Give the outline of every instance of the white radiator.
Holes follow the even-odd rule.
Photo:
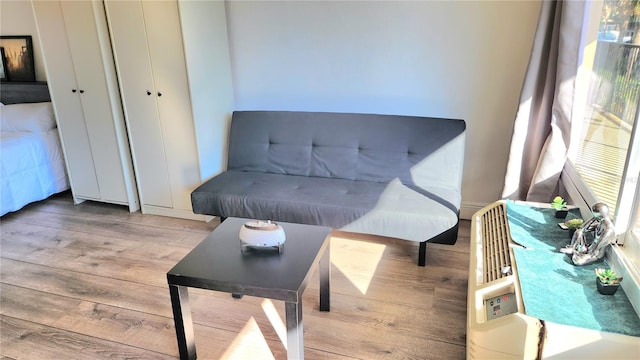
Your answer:
[[[468,286],[467,341],[467,359],[607,359],[640,358],[640,338],[557,324],[548,321],[544,322],[536,318],[526,315],[519,282],[518,270],[513,254],[512,247],[516,246],[511,239],[505,201],[498,201],[478,211],[472,218],[471,228],[470,273]]]

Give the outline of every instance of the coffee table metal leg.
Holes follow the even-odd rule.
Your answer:
[[[303,325],[302,316],[302,303],[286,302],[285,305],[285,310],[287,333],[287,359],[291,360],[304,359]]]
[[[183,286],[173,285],[169,285],[173,313],[176,332],[180,358],[182,360],[195,360],[197,357],[196,353],[194,333],[191,313],[188,292],[188,288]]]
[[[330,280],[331,276],[330,249],[330,245],[327,245],[326,249],[324,253],[321,258],[319,265],[320,279],[320,311],[330,311]]]

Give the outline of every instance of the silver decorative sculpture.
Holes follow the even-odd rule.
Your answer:
[[[605,256],[606,248],[610,245],[615,242],[616,237],[614,225],[609,216],[609,210],[607,205],[603,203],[597,203],[592,206],[594,216],[577,229],[572,238],[571,243],[560,251],[570,256],[574,265],[580,266],[590,264],[599,260]],[[589,242],[590,238],[593,241]]]

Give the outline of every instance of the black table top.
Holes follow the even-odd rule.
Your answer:
[[[331,228],[326,227],[278,222],[284,229],[286,239],[282,253],[275,250],[258,251],[254,250],[242,253],[239,237],[240,226],[251,219],[228,218],[220,225],[175,266],[167,274],[168,284],[178,285],[268,298],[292,302],[299,302],[314,268],[329,244]]]

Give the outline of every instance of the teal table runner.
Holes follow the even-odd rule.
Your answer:
[[[507,201],[507,213],[512,239],[524,248],[515,247],[514,251],[524,303],[527,315],[555,323],[640,337],[640,320],[621,287],[615,295],[602,295],[597,292],[594,268],[599,267],[610,267],[604,260],[585,266],[574,266],[568,256],[558,251],[571,242],[567,231],[562,229],[556,224],[563,220],[554,218],[554,209],[533,207],[525,204]],[[581,217],[578,209],[572,209],[566,219]]]

